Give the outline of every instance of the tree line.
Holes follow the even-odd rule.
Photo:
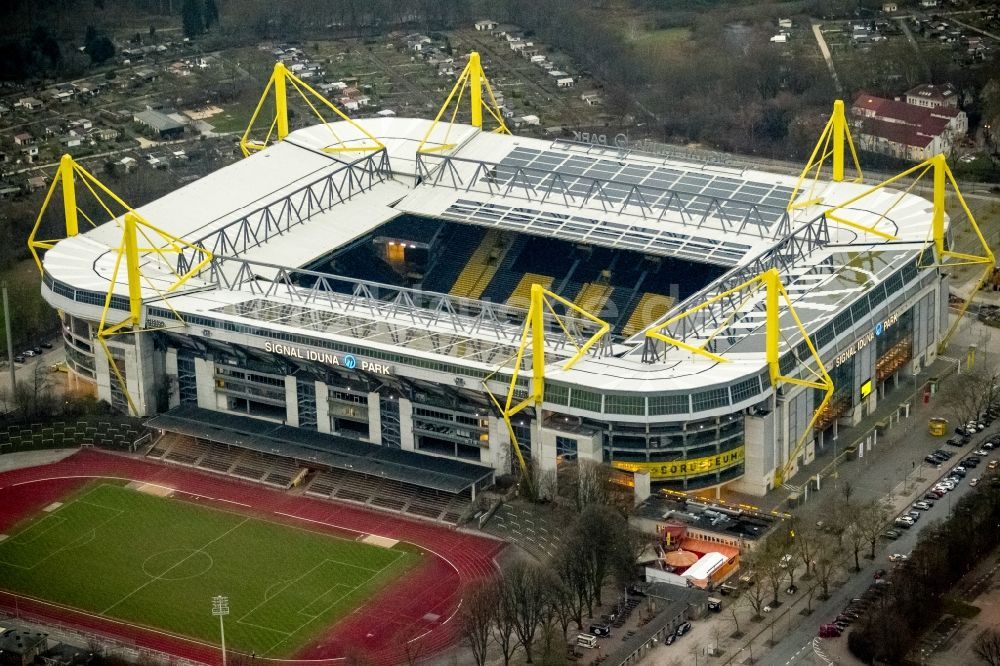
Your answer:
[[[496,577],[479,583],[465,596],[458,619],[464,640],[477,666],[498,659],[506,666],[520,653],[528,664],[539,658],[546,663],[564,655],[570,631],[586,632],[590,629],[587,621],[607,599],[607,586],[612,582],[619,591],[637,582],[636,560],[647,542],[644,536],[630,529],[625,518],[613,508],[589,503],[566,529],[559,551],[546,563],[520,558],[509,565]]]
[[[957,583],[1000,544],[1000,478],[991,474],[969,493],[960,499],[947,519],[928,526],[921,532],[919,539],[907,562],[890,573],[889,591],[863,613],[848,637],[848,646],[852,653],[866,663],[903,664],[920,638],[937,620],[948,597]]]

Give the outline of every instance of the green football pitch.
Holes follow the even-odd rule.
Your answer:
[[[220,623],[211,613],[213,595],[227,595],[230,609],[225,628],[227,648],[270,657],[289,657],[330,625],[366,601],[372,595],[418,563],[420,552],[400,544],[388,549],[199,505],[187,500],[160,497],[128,487],[104,484],[88,486],[56,508],[27,520],[0,541],[0,587],[95,614],[218,644]]]

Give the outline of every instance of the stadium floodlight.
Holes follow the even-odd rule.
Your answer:
[[[229,601],[228,597],[219,595],[212,598],[212,615],[219,617],[220,625],[220,630],[222,657],[222,666],[226,666],[226,654],[223,617],[229,614]]]

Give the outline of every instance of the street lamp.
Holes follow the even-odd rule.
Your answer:
[[[229,614],[229,601],[228,597],[219,595],[212,598],[212,616],[219,616],[220,626],[220,631],[222,655],[222,666],[226,666],[226,654],[223,617]]]

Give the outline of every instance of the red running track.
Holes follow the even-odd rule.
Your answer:
[[[95,478],[117,478],[155,483],[220,504],[227,509],[242,511],[343,536],[345,532],[375,534],[415,544],[433,553],[421,566],[378,593],[371,601],[332,627],[326,634],[284,664],[313,664],[339,661],[347,655],[360,655],[377,664],[394,664],[407,661],[407,655],[431,656],[455,644],[459,631],[453,617],[469,584],[496,574],[494,559],[504,544],[444,527],[351,506],[299,496],[198,471],[86,448],[57,463],[0,473],[0,529],[6,529]],[[220,661],[217,646],[22,597],[0,591],[0,605],[30,614],[187,659],[214,665]]]

